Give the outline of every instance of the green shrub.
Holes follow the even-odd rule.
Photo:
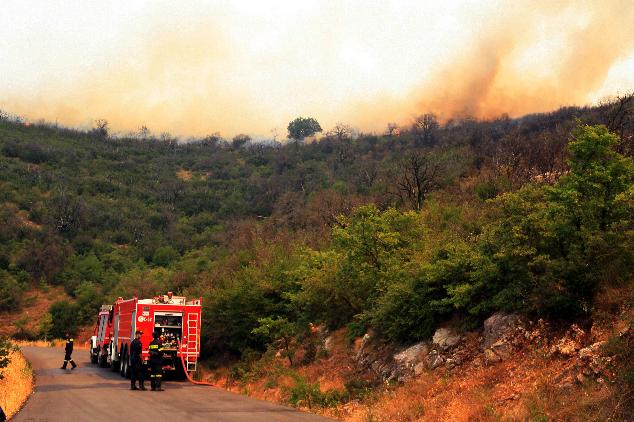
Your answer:
[[[52,318],[52,326],[48,335],[52,338],[62,338],[67,333],[73,334],[77,332],[79,322],[78,318],[79,310],[79,306],[75,303],[69,302],[65,300],[59,301],[52,304],[49,310]]]
[[[18,309],[20,306],[23,288],[8,271],[0,269],[0,311],[10,311]]]
[[[345,390],[330,389],[324,392],[321,391],[319,382],[311,383],[304,377],[298,374],[294,373],[292,375],[294,382],[293,386],[287,389],[289,396],[288,403],[295,407],[305,406],[309,408],[318,407],[334,407],[349,400],[349,393]]]

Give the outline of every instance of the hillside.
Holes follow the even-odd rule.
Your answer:
[[[339,333],[339,345],[359,343],[366,333],[378,344],[397,351],[431,339],[440,327],[449,327],[463,337],[476,336],[486,319],[499,312],[548,323],[552,340],[575,324],[588,333],[600,314],[606,320],[631,324],[621,313],[631,305],[634,219],[634,98],[628,95],[595,107],[567,107],[551,113],[480,121],[466,118],[440,123],[432,113],[419,117],[409,127],[391,128],[384,134],[358,134],[341,124],[313,142],[256,142],[243,135],[229,141],[215,135],[186,142],[142,132],[133,138],[111,137],[103,126],[90,131],[71,130],[46,123],[31,124],[2,115],[0,130],[0,312],[13,317],[35,305],[36,309],[11,330],[21,338],[58,337],[67,329],[77,331],[92,323],[97,307],[118,297],[151,296],[170,290],[186,296],[204,296],[203,353],[210,368],[230,368],[228,378],[242,380],[257,362],[265,366],[273,354],[290,368],[293,382],[310,390],[315,385],[295,375],[329,363],[315,333]],[[363,378],[358,389],[377,392],[376,380]],[[323,400],[319,406],[335,406],[351,398],[339,395],[337,399]],[[279,390],[279,398],[303,405],[292,394]],[[620,292],[620,301],[601,300],[614,291]],[[606,333],[583,347],[610,338]],[[494,377],[487,368],[478,377]],[[622,380],[624,394],[633,386]],[[546,367],[543,359],[534,368]]]

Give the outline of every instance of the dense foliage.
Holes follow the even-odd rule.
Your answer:
[[[629,281],[632,264],[632,208],[634,204],[631,113],[614,119],[624,109],[615,102],[592,108],[566,108],[553,113],[487,121],[455,120],[440,125],[433,115],[424,115],[410,127],[395,132],[393,125],[384,135],[354,134],[350,128],[340,124],[316,142],[280,144],[274,141],[256,142],[245,136],[228,143],[216,135],[183,143],[166,136],[151,138],[147,129],[134,138],[110,137],[103,122],[87,133],[44,124],[31,125],[3,117],[0,126],[0,311],[19,310],[21,291],[60,284],[71,297],[53,304],[39,335],[54,336],[92,322],[99,305],[119,296],[150,296],[166,291],[203,296],[205,353],[238,355],[251,350],[262,351],[271,343],[283,348],[292,361],[292,338],[306,338],[309,324],[348,328],[352,336],[372,328],[390,341],[409,342],[430,336],[439,323],[455,318],[468,325],[499,309],[536,313],[553,318],[574,318],[591,315],[595,293],[602,284]]]

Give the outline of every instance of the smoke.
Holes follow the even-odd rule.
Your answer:
[[[612,7],[595,3],[576,4],[574,8],[556,8],[545,3],[539,6],[541,13],[530,14],[526,7],[517,7],[513,17],[484,32],[477,46],[456,59],[433,78],[433,82],[425,87],[419,103],[419,109],[432,110],[446,117],[466,115],[484,118],[496,116],[505,113],[514,116],[535,112],[551,110],[561,106],[587,103],[589,95],[601,87],[614,63],[630,54],[634,46],[634,9],[629,2],[613,2]],[[623,90],[630,89],[634,86],[622,86]]]
[[[507,113],[513,116],[554,109],[562,105],[583,104],[605,91],[605,86],[627,90],[634,87],[634,77],[610,81],[611,69],[619,66],[631,69],[620,73],[634,76],[634,8],[628,0],[572,2],[528,1],[489,3],[485,6],[468,2],[370,1],[351,0],[334,3],[277,1],[252,3],[228,2],[152,2],[132,10],[123,2],[114,1],[103,11],[103,2],[87,1],[74,9],[53,10],[60,5],[41,4],[37,7],[11,0],[0,18],[0,108],[33,119],[43,118],[73,126],[91,125],[96,118],[107,118],[112,128],[125,133],[146,124],[155,134],[166,131],[180,136],[200,136],[219,131],[227,137],[242,132],[266,137],[274,127],[282,135],[289,120],[299,115],[316,117],[326,129],[342,120],[364,131],[382,131],[388,122],[408,123],[416,114],[432,111],[445,119],[456,116],[489,117]],[[52,22],[47,15],[64,13]]]

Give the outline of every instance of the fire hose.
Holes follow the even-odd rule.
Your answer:
[[[216,386],[212,383],[203,381],[197,381],[191,378],[190,374],[187,370],[187,365],[186,363],[184,354],[182,353],[182,349],[180,340],[177,340],[178,346],[178,351],[180,352],[181,364],[182,362],[184,372],[189,382],[193,384],[197,385]]]

